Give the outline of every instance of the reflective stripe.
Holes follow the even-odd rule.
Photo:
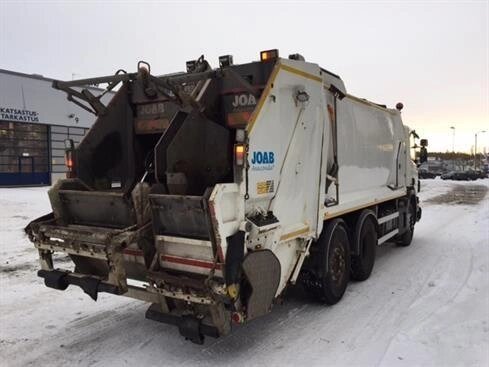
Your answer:
[[[139,256],[144,256],[144,255],[143,251],[135,249],[124,249],[123,252],[124,255]]]
[[[249,122],[247,126],[247,132],[250,133],[253,127],[257,117],[259,114],[263,106],[265,101],[268,97],[268,96],[277,76],[280,69],[280,65],[278,62],[275,66],[264,90],[262,93],[257,105],[250,117]]]
[[[306,227],[299,230],[298,230],[281,235],[280,240],[281,241],[283,241],[298,237],[309,232],[309,226],[306,226]]]
[[[163,261],[180,264],[182,265],[186,265],[203,268],[211,269],[215,268],[215,269],[219,270],[222,268],[222,264],[218,263],[214,264],[213,262],[203,260],[199,260],[190,258],[186,258],[174,256],[166,255],[161,255],[161,260]]]
[[[314,75],[295,68],[285,65],[281,65],[280,68],[286,71],[303,77],[309,79],[319,82],[323,83],[323,79],[319,76]]]
[[[351,208],[334,213],[330,213],[326,212],[324,215],[325,220],[329,219],[345,214],[361,209],[365,208],[382,203],[391,200],[407,196],[405,195],[407,194],[403,193],[398,195],[381,199],[377,199],[372,202],[371,202]]]

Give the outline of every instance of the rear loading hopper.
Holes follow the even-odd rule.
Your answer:
[[[210,70],[204,59],[199,59],[190,73],[158,78],[152,76],[147,68],[140,68],[137,74],[121,74],[98,81],[108,83],[111,90],[118,81],[123,83],[107,107],[103,106],[95,96],[75,90],[73,82],[54,82],[55,87],[68,93],[69,98],[98,114],[97,121],[75,151],[69,151],[70,170],[68,179],[60,181],[48,191],[53,212],[30,223],[26,230],[40,252],[41,268],[39,273],[48,287],[63,290],[70,285],[80,286],[95,301],[100,291],[147,300],[153,304],[146,314],[149,318],[178,325],[182,334],[195,342],[201,342],[203,334],[217,336],[229,333],[231,312],[235,308],[236,294],[230,296],[227,288],[238,283],[240,261],[244,255],[244,237],[239,228],[244,212],[235,178],[235,163],[236,125],[243,122],[237,114],[250,113],[254,106],[246,106],[233,110],[233,95],[251,88],[253,93],[260,93],[266,71],[253,67],[244,68],[252,75],[256,74],[254,85],[233,71],[233,76]],[[53,252],[66,253],[74,263],[74,271],[58,269],[53,261]],[[228,242],[232,249],[228,280],[224,279]],[[226,92],[223,103],[220,92]]]

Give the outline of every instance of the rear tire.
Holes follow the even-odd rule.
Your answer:
[[[322,233],[317,243],[317,264],[314,273],[314,281],[309,281],[305,288],[312,293],[318,300],[326,304],[331,305],[336,304],[343,296],[347,287],[350,275],[350,253],[348,237],[343,220],[336,219],[329,223]]]
[[[372,217],[367,217],[362,223],[357,236],[356,241],[359,241],[359,254],[356,256],[352,256],[351,263],[351,276],[353,280],[362,281],[368,279],[372,271],[375,261],[377,242],[378,242],[376,226]]]
[[[408,217],[407,220],[408,224],[408,228],[406,232],[400,236],[398,241],[397,242],[399,246],[406,247],[410,245],[412,241],[414,233],[414,228],[416,220],[416,208],[413,204],[413,200],[410,199],[408,203],[408,208],[407,213]]]

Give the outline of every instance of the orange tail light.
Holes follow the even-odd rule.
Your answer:
[[[245,158],[245,148],[244,144],[236,144],[235,147],[235,159],[236,165],[241,166],[245,165],[244,164]]]

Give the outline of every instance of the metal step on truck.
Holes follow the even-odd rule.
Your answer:
[[[41,268],[38,273],[48,287],[64,291],[68,286],[77,286],[95,300],[100,292],[131,297],[151,303],[146,318],[175,325],[183,336],[196,343],[202,343],[205,335],[216,337],[228,334],[234,324],[241,324],[267,314],[289,285],[299,282],[322,303],[333,305],[341,299],[350,279],[363,280],[368,278],[374,266],[376,247],[390,241],[406,247],[411,243],[415,224],[421,215],[417,197],[419,186],[417,168],[410,155],[413,133],[402,123],[399,103],[395,110],[349,95],[341,78],[296,54],[281,59],[276,49],[261,52],[259,61],[235,65],[231,55],[219,57],[219,68],[212,69],[204,57],[186,63],[186,72],[154,77],[147,63],[140,62],[136,73],[118,71],[115,75],[67,82],[55,81],[53,87],[66,92],[68,99],[98,116],[96,122],[76,148],[71,140],[66,142],[67,178],[58,181],[49,191],[52,212],[31,222],[25,230],[38,250]],[[101,83],[116,94],[107,105],[83,86]],[[68,254],[73,264],[71,270],[57,268],[53,255],[57,252]]]

